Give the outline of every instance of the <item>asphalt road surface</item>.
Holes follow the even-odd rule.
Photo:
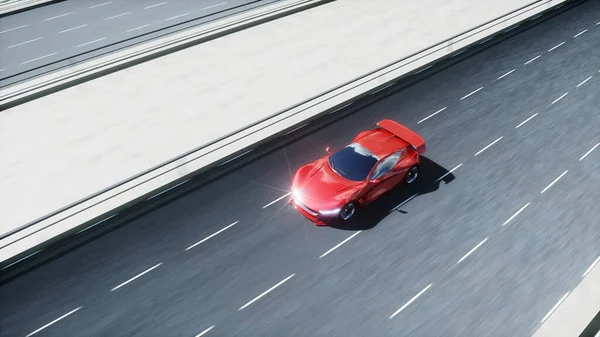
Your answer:
[[[586,271],[600,254],[600,113],[600,3],[590,1],[513,37],[374,104],[144,216],[5,285],[0,288],[0,336],[262,336],[531,336],[560,300],[580,282]],[[359,131],[384,118],[392,118],[418,131],[428,142],[428,152],[416,187],[396,190],[362,212],[349,228],[316,227],[286,203],[291,171],[323,155],[328,144],[334,149],[347,143]]]
[[[78,61],[119,49],[171,32],[229,15],[277,0],[140,0],[133,1],[118,0],[69,0],[0,18],[0,87],[11,83],[62,67],[71,65]]]

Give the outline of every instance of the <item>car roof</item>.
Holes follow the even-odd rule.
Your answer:
[[[358,143],[371,152],[380,159],[394,152],[405,148],[409,146],[408,143],[388,131],[384,129],[375,129],[362,132],[355,138],[354,142]]]

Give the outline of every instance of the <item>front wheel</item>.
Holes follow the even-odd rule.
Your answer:
[[[348,220],[354,215],[356,208],[355,204],[352,202],[351,202],[344,206],[340,212],[340,217],[343,221],[347,221]]]
[[[416,165],[414,165],[408,170],[405,176],[405,180],[406,184],[410,184],[414,182],[417,178],[419,173],[419,167]]]

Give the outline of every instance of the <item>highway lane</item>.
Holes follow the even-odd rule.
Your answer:
[[[600,252],[596,243],[600,237],[596,204],[600,153],[597,147],[583,161],[578,160],[600,140],[597,115],[600,61],[597,54],[599,5],[588,3],[489,49],[315,133],[224,178],[155,211],[0,288],[3,300],[0,305],[2,336],[25,335],[82,305],[81,309],[38,333],[42,335],[193,336],[215,325],[206,335],[220,336],[251,335],[409,335],[412,330],[422,335],[502,335],[528,336],[555,302],[575,285]],[[371,210],[368,220],[384,216],[386,211],[417,191],[424,193],[400,207],[406,214],[394,212],[369,229],[369,222],[361,232],[314,227],[282,201],[262,208],[287,192],[290,168],[322,155],[325,145],[340,146],[365,126],[385,117],[395,118],[422,133],[429,142],[428,158],[449,170],[459,165],[451,182],[434,183],[444,170],[428,163],[417,190],[395,193]],[[429,284],[434,284],[391,321],[388,317]],[[113,292],[109,290],[159,263],[163,264]],[[242,306],[291,275],[295,275],[239,312]],[[228,228],[189,251],[184,249],[224,228]],[[529,206],[503,227],[503,223],[528,202]],[[459,260],[486,237],[487,241],[458,264]],[[565,170],[570,171],[541,195],[542,191]],[[350,240],[321,259],[321,255],[351,236]],[[476,157],[475,154],[500,137],[504,137]],[[417,122],[444,107],[448,108],[423,122]],[[459,99],[481,87],[480,91],[463,100]],[[586,28],[591,30],[574,39],[574,35]],[[565,44],[550,52],[546,51],[565,40]],[[550,104],[566,92],[570,93],[554,104]],[[536,112],[537,116],[516,128]],[[511,75],[496,79],[515,68]]]
[[[22,79],[64,66],[68,66],[87,57],[98,55],[138,43],[147,39],[212,20],[279,0],[204,0],[200,1],[180,0],[133,1],[115,0],[87,0],[81,1],[69,0],[1,18],[0,23],[0,87]],[[65,59],[69,60],[38,69],[42,66]],[[165,28],[164,32],[150,34]],[[181,25],[169,29],[165,29],[176,24]],[[78,55],[94,52],[90,55],[77,56]],[[195,21],[187,23],[190,19]]]

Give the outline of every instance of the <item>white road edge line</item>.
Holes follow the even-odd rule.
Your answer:
[[[442,108],[430,115],[417,122],[417,124],[418,124],[430,118],[447,109],[447,107],[444,107]]]
[[[270,288],[266,291],[261,294],[238,309],[239,312],[256,301],[269,293],[293,277],[296,274],[292,274],[286,278]]]
[[[560,305],[566,298],[570,293],[571,292],[567,292],[552,308],[543,318],[540,323],[544,323]]]
[[[44,58],[52,56],[58,54],[58,52],[53,53],[49,54],[48,54],[37,58],[26,61],[20,64],[22,65],[32,62],[37,61]]]
[[[0,35],[1,34],[15,30],[27,27],[29,25],[24,25],[20,26],[9,29],[2,31],[0,31]]]
[[[145,28],[150,26],[150,24],[146,24],[146,25],[141,26],[127,30],[126,32],[130,32]]]
[[[363,231],[358,231],[352,235],[341,242],[320,256],[319,259],[320,259],[326,256],[344,244]]]
[[[561,46],[567,42],[565,41],[563,41],[563,42],[555,46],[548,50],[548,52],[550,52]]]
[[[16,264],[29,258],[30,257],[35,255],[44,250],[42,249],[39,250],[24,257],[6,266],[1,269],[0,270],[0,271],[8,268]]]
[[[226,164],[243,156],[253,151],[254,151],[254,149],[250,149],[252,150],[249,150],[228,160],[218,165],[221,166],[222,166]]]
[[[586,29],[577,34],[572,37],[575,38],[576,38],[581,35],[588,31],[588,29]]]
[[[81,306],[77,308],[52,321],[49,323],[30,333],[25,337],[29,337],[46,328],[74,313],[82,308]]]
[[[107,2],[95,5],[88,7],[91,8],[89,9],[94,8],[106,5],[112,3],[112,1],[109,1]]]
[[[147,201],[157,197],[169,191],[186,183],[192,179],[188,179],[175,185],[148,198],[145,200]]]
[[[584,84],[592,78],[594,76],[590,76],[576,86],[577,88]]]
[[[582,275],[582,278],[585,278],[589,273],[600,261],[600,255],[588,268]]]
[[[461,100],[463,100],[474,94],[483,89],[483,87],[481,87],[468,94],[460,99]]]
[[[116,290],[124,286],[138,278],[144,275],[149,272],[158,267],[162,264],[162,262],[144,271],[130,279],[111,289],[111,292]]]
[[[532,62],[541,57],[541,54],[537,56],[532,59],[531,59],[528,61],[523,64],[526,65],[527,65]]]
[[[482,245],[489,239],[487,238],[486,238],[483,240],[473,248],[466,254],[460,259],[458,261],[456,264],[459,264],[465,259],[469,256]]]
[[[446,173],[437,179],[436,182],[438,182],[440,181],[447,176],[463,165],[463,163],[460,163],[460,164],[456,166]]]
[[[105,20],[109,20],[120,17],[126,15],[130,14],[130,12],[124,12],[126,13],[122,13],[111,17],[106,18]]]
[[[30,40],[19,43],[18,44],[12,45],[6,48],[7,49],[9,49],[26,44],[37,41],[41,39],[41,37],[40,37],[38,38],[37,38]]]
[[[515,69],[512,70],[497,78],[499,80],[509,75],[515,71],[517,70]]]
[[[214,325],[206,329],[200,333],[195,336],[195,337],[199,337],[202,336],[211,330],[216,326]]]
[[[231,224],[214,233],[203,239],[185,249],[185,251],[187,251],[206,241],[222,232],[235,225],[240,222],[238,221],[236,221]]]
[[[179,18],[185,16],[189,15],[191,13],[188,13],[190,12],[186,13],[175,16],[165,19],[167,21]]]
[[[553,181],[545,188],[542,190],[540,194],[542,194],[550,188],[568,172],[568,170],[565,171]]]
[[[535,113],[535,114],[525,120],[515,127],[516,129],[520,127],[529,121],[537,115],[539,113]]]
[[[152,5],[145,7],[144,6],[144,10],[149,9],[163,5],[167,3],[168,2],[164,2],[160,3]]]
[[[600,143],[597,144],[593,147],[580,158],[579,161],[582,161],[584,159],[593,151],[599,146],[600,146]]]
[[[228,2],[223,2],[221,3],[220,3],[206,7],[201,9],[201,10],[205,10],[220,6],[224,5]]]
[[[508,219],[501,225],[504,226],[514,219],[517,216],[526,208],[530,205],[530,202],[529,202],[522,207]]]
[[[87,26],[87,24],[83,24],[83,25],[78,26],[67,29],[59,32],[59,34],[60,34],[74,30]]]
[[[476,153],[475,154],[474,156],[476,156],[480,154],[492,146],[503,138],[503,136],[500,137],[482,149]]]
[[[433,285],[433,283],[430,284],[422,290],[410,300],[395,312],[388,318],[391,319],[393,318],[407,307],[419,297]]]
[[[272,205],[286,197],[290,195],[292,193],[290,192],[286,194],[265,205],[262,208],[264,209]]]
[[[77,232],[76,234],[78,234],[96,226],[109,220],[118,215],[120,213],[117,213],[115,214],[97,222]]]
[[[45,19],[42,21],[47,21],[62,17],[72,14],[72,12],[68,12],[70,13],[67,13],[56,16]]]
[[[551,104],[552,105],[559,101],[563,98],[569,94],[568,92],[564,94],[558,98],[554,100]]]
[[[98,39],[84,43],[76,46],[76,48],[84,46],[98,42],[103,40],[107,38],[105,37]]]

